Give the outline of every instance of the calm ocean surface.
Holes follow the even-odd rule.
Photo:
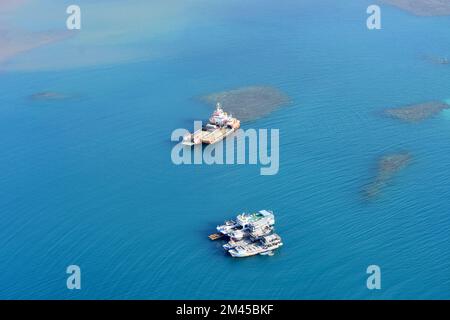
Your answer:
[[[380,110],[389,107],[450,98],[450,66],[433,64],[423,56],[450,56],[450,17],[420,18],[388,6],[382,6],[382,31],[369,31],[366,27],[366,8],[373,1],[228,1],[180,1],[150,6],[139,0],[128,7],[112,0],[111,6],[94,6],[101,1],[90,1],[83,13],[83,27],[79,36],[22,54],[8,62],[0,76],[0,298],[63,299],[127,298],[196,299],[367,299],[450,298],[450,117],[447,112],[420,124],[406,124],[380,116]],[[280,172],[274,176],[260,176],[258,166],[174,166],[171,161],[171,132],[177,128],[192,128],[194,119],[206,119],[211,111],[196,98],[212,92],[259,84],[276,86],[291,97],[293,104],[259,120],[242,124],[244,128],[280,128]],[[221,248],[221,244],[207,240],[217,224],[242,212],[270,208],[276,213],[278,231],[285,245],[271,257],[261,256],[245,259],[231,259]],[[365,201],[361,189],[375,177],[377,159],[386,153],[408,151],[413,155],[413,164],[396,176],[375,201]],[[65,25],[65,3],[56,6],[45,0],[36,15],[36,4],[21,8],[7,19],[11,24],[38,31]],[[82,267],[82,290],[67,291],[65,269],[72,263]],[[366,268],[375,263],[382,269],[382,290],[369,291],[366,287]],[[64,100],[32,101],[28,96],[46,90],[68,95]]]

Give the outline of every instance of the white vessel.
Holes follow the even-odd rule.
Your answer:
[[[183,137],[183,145],[190,146],[200,144],[212,144],[220,141],[240,128],[240,121],[231,115],[224,111],[219,103],[216,104],[216,109],[209,119],[209,122],[201,129],[193,133],[188,134]]]
[[[261,237],[260,241],[253,242],[249,244],[240,245],[233,248],[227,251],[234,257],[246,257],[256,255],[258,254],[263,255],[271,255],[275,249],[277,249],[283,245],[281,238],[276,234],[272,234],[270,235]]]
[[[248,238],[244,238],[243,240],[231,240],[227,243],[223,245],[223,247],[225,250],[229,250],[239,246],[244,246],[252,243],[252,240]]]
[[[251,236],[251,232],[256,234],[261,231],[258,229],[267,229],[275,224],[275,219],[274,215],[272,211],[265,210],[261,210],[260,212],[248,214],[244,213],[237,216],[235,220],[230,220],[225,222],[225,224],[217,226],[217,231],[225,235],[238,240],[243,238],[247,236]]]

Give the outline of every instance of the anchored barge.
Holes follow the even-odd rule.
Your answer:
[[[246,257],[256,255],[272,255],[274,250],[282,246],[283,244],[280,236],[274,233],[275,218],[272,211],[262,210],[256,213],[238,215],[235,220],[231,220],[227,221],[222,225],[217,226],[218,233],[211,235],[210,239],[215,240],[226,236],[229,240],[223,247],[232,257]]]
[[[210,118],[208,123],[201,129],[189,134],[185,135],[183,139],[183,145],[190,146],[200,144],[212,144],[220,141],[240,128],[240,121],[223,111],[220,103],[217,103],[216,109]]]

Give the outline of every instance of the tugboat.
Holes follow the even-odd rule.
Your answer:
[[[186,134],[183,138],[183,145],[190,146],[200,144],[212,144],[222,140],[223,139],[240,128],[240,121],[227,113],[222,108],[220,103],[217,102],[216,109],[209,119],[209,122],[201,129],[193,133]]]

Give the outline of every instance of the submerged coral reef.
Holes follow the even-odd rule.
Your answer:
[[[384,110],[384,114],[390,117],[398,119],[403,121],[410,122],[419,122],[425,120],[438,114],[442,111],[446,109],[450,108],[450,105],[444,102],[438,101],[433,101],[431,102],[423,103],[419,104],[406,106],[404,107],[392,108]]]
[[[450,59],[446,56],[428,55],[424,55],[423,58],[424,60],[437,65],[449,65],[450,63]]]
[[[29,96],[30,99],[35,101],[52,100],[59,100],[67,98],[67,96],[61,93],[49,91],[43,91],[45,92],[40,92],[33,94]]]
[[[367,199],[372,199],[379,195],[384,187],[390,182],[395,175],[405,168],[411,163],[412,157],[409,152],[402,152],[398,153],[394,153],[385,155],[380,158],[378,162],[378,166],[376,175],[373,181],[364,189],[364,193]]]
[[[409,12],[419,16],[443,16],[450,15],[450,0],[381,0],[381,2],[392,5]]]
[[[287,95],[275,88],[268,86],[253,86],[215,93],[202,97],[201,100],[209,105],[214,106],[217,102],[221,103],[225,110],[231,113],[242,121],[247,121],[256,119],[262,117],[283,106],[287,106],[290,100]]]

